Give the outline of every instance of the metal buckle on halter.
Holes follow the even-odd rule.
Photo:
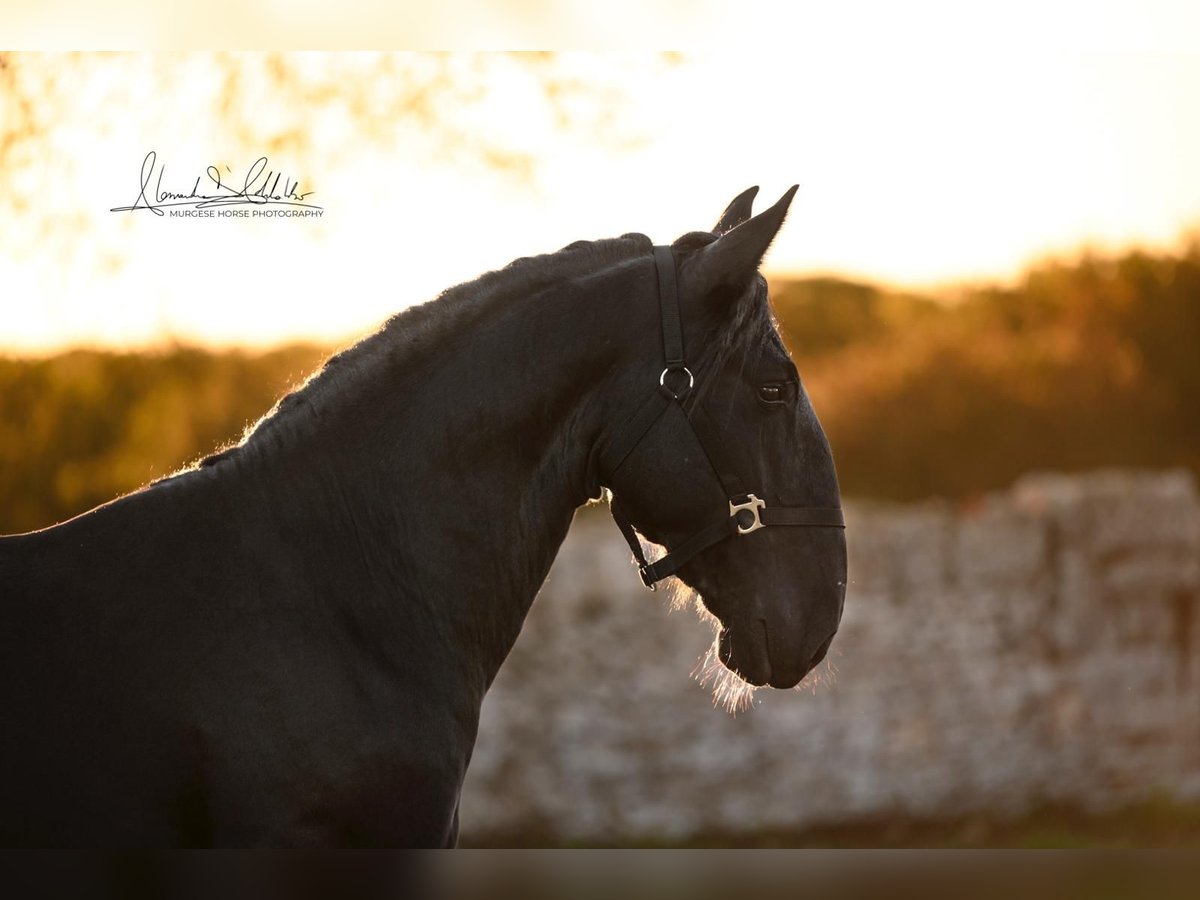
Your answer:
[[[738,521],[737,526],[737,533],[742,535],[751,533],[765,526],[760,517],[760,511],[766,507],[765,502],[752,493],[748,493],[746,502],[734,504],[732,500],[729,501],[730,517],[736,519],[737,514],[742,511],[749,511],[753,517],[753,521],[749,526],[743,527]]]
[[[643,583],[648,589],[651,592],[655,592],[657,588],[655,581],[648,580],[648,571],[650,564],[648,564],[638,567],[638,571]]]

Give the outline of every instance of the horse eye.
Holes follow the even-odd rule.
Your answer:
[[[759,396],[764,402],[771,403],[777,403],[782,401],[784,395],[782,385],[778,384],[767,384],[759,386],[758,391]]]

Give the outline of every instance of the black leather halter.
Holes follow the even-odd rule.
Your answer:
[[[612,515],[634,555],[644,584],[653,591],[658,581],[669,576],[702,551],[727,538],[748,535],[767,526],[845,527],[841,508],[770,506],[755,493],[748,492],[736,472],[719,430],[698,401],[687,411],[681,403],[694,387],[694,378],[685,363],[674,259],[670,246],[655,246],[654,255],[657,270],[665,365],[657,389],[634,415],[601,448],[598,455],[599,472],[609,486],[618,469],[672,405],[679,405],[692,428],[692,432],[728,498],[728,511],[715,515],[712,522],[687,538],[654,563],[647,562],[635,530],[615,496],[611,500]],[[666,382],[669,376],[680,384],[687,383],[677,391]]]

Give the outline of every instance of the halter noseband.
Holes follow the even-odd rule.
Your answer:
[[[675,573],[686,563],[707,548],[734,535],[745,536],[767,526],[845,527],[841,508],[770,506],[756,494],[747,491],[737,475],[719,430],[699,402],[693,404],[690,413],[683,409],[682,400],[694,388],[694,377],[685,364],[675,265],[670,246],[655,246],[654,255],[657,270],[665,365],[656,391],[598,452],[599,469],[609,483],[618,469],[672,405],[680,406],[695,438],[728,497],[728,512],[690,536],[656,562],[648,563],[635,530],[614,495],[611,504],[611,514],[634,555],[643,583],[653,592],[658,581]],[[671,374],[687,377],[687,384],[677,394],[666,381]]]

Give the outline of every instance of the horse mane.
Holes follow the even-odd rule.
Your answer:
[[[630,233],[617,238],[574,242],[552,253],[521,258],[477,278],[446,289],[434,299],[406,309],[388,318],[374,333],[332,355],[301,384],[287,393],[262,417],[247,428],[239,441],[201,459],[196,466],[209,467],[268,437],[310,410],[317,411],[327,402],[354,389],[354,383],[365,374],[377,371],[380,363],[390,366],[412,363],[441,344],[448,335],[458,333],[518,298],[530,296],[597,270],[648,255],[654,245],[646,235]],[[738,304],[734,320],[705,346],[701,363],[705,371],[719,371],[731,357],[768,332],[776,333],[766,299],[764,282],[759,278],[761,301]],[[693,232],[680,237],[672,246],[687,252],[717,239],[709,232]]]

